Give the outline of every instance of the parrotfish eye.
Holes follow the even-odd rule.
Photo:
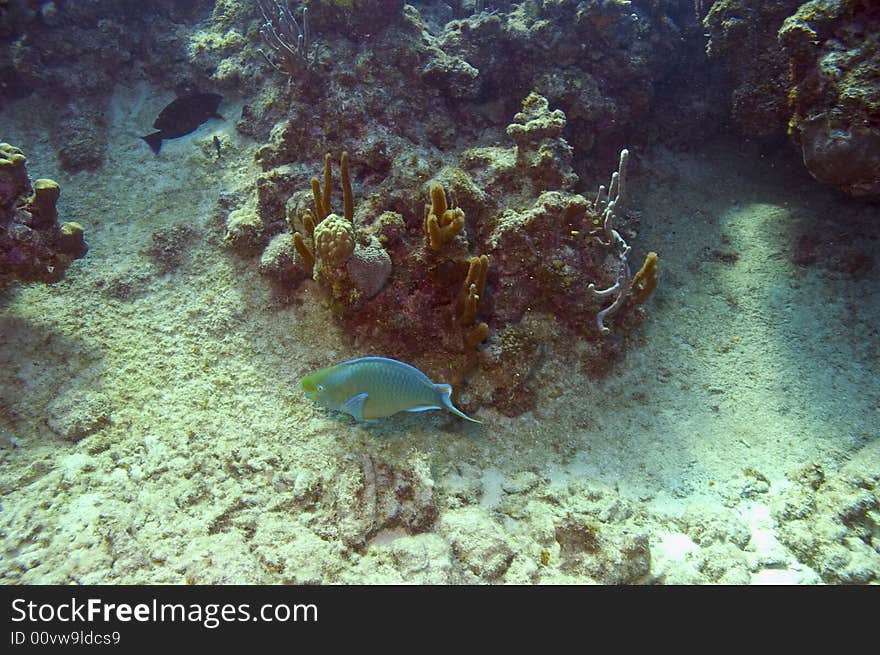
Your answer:
[[[317,391],[319,392],[323,392],[325,389],[324,385],[320,384],[318,384],[317,387]]]

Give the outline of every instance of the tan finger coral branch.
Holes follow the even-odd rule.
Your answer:
[[[349,222],[353,222],[354,216],[354,212],[352,188],[350,179],[348,163],[348,152],[343,150],[340,162],[342,188],[343,192],[344,216]]]
[[[326,152],[324,160],[324,177],[323,202],[324,218],[332,212],[331,203],[330,205],[331,197],[332,176],[331,163],[331,154]]]
[[[302,235],[298,232],[294,232],[293,237],[294,247],[303,259],[304,266],[310,271],[314,268],[315,259],[313,254],[304,241]]]
[[[311,178],[311,185],[315,207],[315,213],[316,223],[320,223],[331,212],[325,206],[323,201],[321,187],[319,179],[316,177]]]
[[[464,284],[464,297],[459,319],[460,325],[464,326],[472,324],[477,314],[480,300],[484,292],[489,259],[487,255],[472,257],[469,263],[469,269]]]
[[[311,185],[315,210],[315,227],[333,212],[331,204],[332,170],[330,153],[326,153],[324,158],[323,189],[320,180],[316,177],[311,178]],[[341,181],[343,194],[344,216],[348,221],[353,222],[354,214],[353,196],[349,170],[349,154],[345,150],[340,157]]]
[[[489,259],[487,255],[470,258],[468,272],[463,287],[463,297],[460,303],[459,324],[464,329],[462,335],[464,344],[467,349],[474,348],[487,338],[489,329],[487,324],[483,322],[474,324],[479,308],[480,302],[485,290]]]

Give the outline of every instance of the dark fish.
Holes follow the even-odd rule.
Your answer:
[[[177,138],[192,132],[209,119],[214,118],[223,119],[216,111],[223,97],[219,94],[196,92],[177,97],[161,111],[153,125],[158,131],[142,137],[149,145],[154,152],[158,154],[163,140]]]
[[[221,157],[221,143],[219,137],[215,134],[213,138],[213,143],[217,153],[217,159],[219,160]]]

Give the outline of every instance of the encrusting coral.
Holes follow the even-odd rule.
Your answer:
[[[516,145],[516,158],[518,166],[529,171],[529,176],[535,178],[543,188],[570,188],[578,178],[564,163],[572,158],[573,150],[561,136],[566,123],[566,116],[560,109],[550,110],[547,98],[532,91],[522,102],[522,109],[514,117],[514,121],[506,127],[506,133]]]

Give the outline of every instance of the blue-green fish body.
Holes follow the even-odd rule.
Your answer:
[[[411,412],[445,409],[469,421],[479,423],[453,406],[450,397],[453,388],[447,384],[435,384],[423,372],[408,364],[393,359],[381,357],[365,357],[347,361],[309,374],[300,382],[308,397],[330,409],[348,413],[358,421],[372,421],[404,411]]]

